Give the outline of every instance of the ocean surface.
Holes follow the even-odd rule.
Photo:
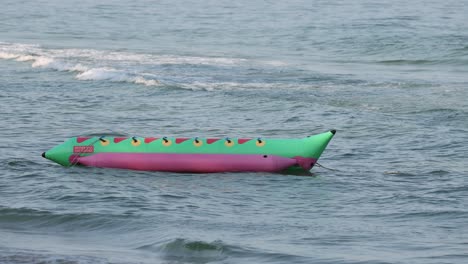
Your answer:
[[[0,263],[341,263],[345,264],[404,263],[421,264],[468,263],[468,1],[376,1],[370,0],[266,1],[172,1],[50,0],[34,1],[0,0]],[[73,136],[94,133],[122,133],[132,136],[228,136],[294,138],[324,132],[334,128],[338,131],[319,161],[324,167],[314,167],[309,176],[262,173],[179,174],[76,167],[65,168],[42,158],[41,153]]]

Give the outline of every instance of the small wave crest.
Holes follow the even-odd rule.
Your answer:
[[[31,168],[39,167],[41,164],[37,162],[36,163],[33,159],[23,158],[7,158],[9,159],[2,160],[0,161],[0,165],[5,169],[9,171],[14,171],[18,172],[11,176],[15,177],[13,178],[18,178],[29,177],[36,174]]]
[[[161,245],[159,244],[152,244],[139,247],[136,249],[141,250],[156,252],[161,254],[163,258],[169,261],[173,261],[195,263],[205,263],[222,260],[226,258],[226,252],[229,246],[220,241],[207,242],[201,241],[192,241],[180,238]]]
[[[2,52],[0,52],[0,59],[14,59],[18,57],[20,55],[10,53]]]
[[[400,59],[397,59],[393,60],[384,60],[378,61],[376,62],[380,64],[393,65],[419,65],[429,64],[433,64],[437,63],[435,61],[427,60],[418,60]]]
[[[76,79],[81,80],[96,80],[101,81],[105,80],[115,82],[128,82],[138,84],[142,84],[148,86],[155,86],[160,84],[159,80],[151,79],[147,79],[144,77],[137,74],[132,74],[124,71],[111,68],[93,68],[82,71],[76,75]]]
[[[62,60],[53,58],[52,57],[32,55],[22,55],[10,53],[0,53],[0,59],[13,59],[20,62],[31,62],[31,66],[34,68],[44,68],[58,71],[77,72],[76,79],[81,80],[87,80],[121,82],[125,82],[145,85],[146,86],[156,86],[160,84],[159,80],[144,78],[141,74],[135,73],[130,73],[124,70],[119,70],[107,67],[99,68],[90,68],[85,66],[80,63],[67,63]]]
[[[16,44],[8,44],[2,43],[0,46],[0,59],[13,60],[20,62],[30,62],[33,68],[41,68],[59,71],[72,72],[78,73],[75,77],[77,80],[123,82],[131,83],[148,86],[157,86],[161,83],[152,76],[148,79],[148,74],[136,72],[132,72],[125,69],[120,70],[112,67],[95,67],[96,63],[105,63],[105,61],[100,61],[107,57],[112,58],[120,58],[114,54],[113,56],[102,52],[83,50],[53,50],[41,49],[34,45]],[[89,67],[85,63],[91,64]]]
[[[45,263],[76,264],[87,264],[100,263],[102,264],[110,262],[103,258],[90,256],[78,255],[66,255],[54,254],[43,251],[28,250],[8,248],[0,248],[0,263],[5,264],[40,263]]]
[[[0,225],[13,229],[21,229],[30,227],[39,228],[52,228],[57,229],[64,228],[68,230],[93,230],[106,229],[119,224],[127,218],[125,215],[116,215],[89,213],[57,212],[53,212],[45,210],[40,210],[29,208],[12,208],[0,206]]]
[[[148,251],[159,254],[164,259],[172,263],[200,263],[223,262],[227,259],[234,263],[249,263],[256,262],[272,263],[278,261],[277,263],[295,262],[302,262],[305,260],[300,256],[278,252],[267,252],[261,249],[248,247],[244,247],[228,244],[220,240],[216,240],[211,242],[207,242],[199,240],[190,240],[182,238],[177,238],[164,243],[158,243],[146,245],[136,248],[138,250]]]
[[[47,68],[59,71],[68,71],[72,72],[75,71],[79,72],[88,70],[86,69],[88,68],[80,64],[74,64],[66,63],[51,57],[36,55],[23,55],[11,53],[0,53],[0,59],[13,59],[20,62],[31,62],[31,66],[34,68]]]
[[[404,59],[384,60],[376,61],[375,63],[383,65],[394,66],[409,66],[407,65],[415,66],[419,66],[442,65],[466,65],[468,61],[462,57],[456,54],[453,56],[448,58],[440,59]]]
[[[156,86],[160,84],[159,80],[145,78],[137,73],[133,74],[125,71],[126,70],[119,70],[111,68],[90,68],[85,66],[80,63],[67,63],[60,60],[45,56],[27,55],[22,55],[7,53],[0,54],[0,58],[5,59],[13,59],[20,62],[31,62],[31,66],[34,68],[44,68],[58,71],[75,72],[79,73],[74,77],[78,80],[92,81],[101,81],[124,82],[147,85],[145,86]]]

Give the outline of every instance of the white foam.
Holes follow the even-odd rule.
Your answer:
[[[16,59],[18,61],[32,61],[32,67],[36,68],[40,67],[41,68],[46,68],[55,70],[59,71],[78,72],[84,72],[88,70],[88,67],[85,66],[80,63],[75,64],[75,63],[64,62],[64,61],[59,59],[55,59],[50,57],[41,56],[25,55],[26,56],[21,56]]]
[[[109,68],[92,68],[76,75],[76,79],[81,80],[107,80],[118,81],[122,81],[124,77],[124,73],[115,69]]]
[[[0,53],[0,59],[13,59],[18,57],[19,55],[11,53],[1,52]]]
[[[56,55],[89,58],[95,60],[133,62],[144,64],[161,65],[165,64],[174,65],[182,64],[199,65],[210,65],[217,66],[241,64],[246,62],[246,59],[238,58],[208,57],[186,56],[161,55],[151,54],[145,54],[122,52],[115,52],[92,50],[86,49],[82,50],[72,49],[66,50],[55,50]]]
[[[88,70],[88,67],[85,66],[79,63],[78,64],[71,66],[67,69],[68,71],[77,72],[84,72]]]
[[[16,61],[23,62],[35,60],[36,56],[28,55],[20,55],[22,56],[18,56],[16,59]]]
[[[155,86],[160,85],[160,81],[153,79],[147,79],[140,75],[131,74],[127,72],[121,70],[117,70],[112,68],[94,68],[87,70],[76,75],[76,79],[81,80],[96,80],[101,81],[106,80],[114,82],[125,82],[138,84],[142,84],[148,86]]]
[[[54,62],[54,59],[52,58],[40,56],[41,57],[36,57],[31,59],[33,60],[32,67],[36,68],[37,67],[47,67],[51,66]]]
[[[214,66],[249,66],[258,63],[275,67],[285,66],[284,62],[276,61],[265,61],[261,62],[240,58],[201,56],[181,56],[109,51],[105,51],[89,49],[52,49],[42,48],[38,45],[7,43],[0,42],[0,59],[7,59],[30,63],[32,67],[61,71],[74,72],[76,80],[124,82],[148,86],[158,86],[162,84],[156,79],[163,75],[166,84],[184,89],[199,90],[224,90],[258,88],[276,88],[277,84],[259,83],[249,83],[198,81],[194,81],[192,77],[185,79],[183,71],[180,76],[167,76],[168,73],[163,70],[159,70],[161,65],[191,65]],[[198,76],[196,80],[212,80],[208,77]],[[148,73],[149,68],[152,73]]]
[[[150,79],[145,79],[144,77],[140,76],[137,77],[133,79],[135,80],[133,82],[137,84],[142,84],[148,86],[155,86],[160,85],[160,82],[158,80]]]

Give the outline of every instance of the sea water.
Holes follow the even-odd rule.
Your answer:
[[[468,263],[468,1],[376,1],[370,0],[348,1],[223,1],[114,1],[68,0],[29,1],[1,0],[0,9],[0,263],[417,263]],[[337,133],[319,161],[324,167],[314,167],[310,176],[263,173],[176,174],[77,167],[65,168],[42,158],[40,154],[72,136],[94,133],[124,133],[130,136],[238,137],[297,138],[323,132],[337,128]]]

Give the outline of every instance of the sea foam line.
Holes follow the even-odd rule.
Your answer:
[[[13,59],[20,62],[30,62],[33,68],[44,68],[58,71],[75,72],[75,79],[85,81],[100,81],[125,82],[150,86],[161,86],[161,82],[156,79],[145,77],[153,74],[141,73],[131,73],[124,70],[120,70],[110,67],[99,67],[91,68],[79,63],[67,63],[60,59],[55,59],[51,57],[36,55],[25,55],[10,53],[0,52],[0,59]],[[214,83],[194,81],[189,83],[181,83],[169,85],[188,90],[198,91],[202,90],[206,91],[225,90],[275,89],[282,88],[294,89],[303,88],[302,85],[293,84],[294,86],[278,83],[249,83],[227,82],[218,82]]]
[[[247,84],[232,82],[213,83],[202,81],[202,77],[198,78],[179,76],[161,76],[162,73],[153,74],[142,71],[154,71],[154,68],[159,68],[164,65],[212,66],[219,67],[246,66],[250,67],[256,64],[276,67],[285,65],[284,63],[275,61],[266,61],[262,62],[239,58],[184,56],[145,54],[120,51],[105,51],[89,49],[51,49],[43,48],[37,45],[0,42],[0,59],[13,60],[30,63],[33,68],[41,68],[59,71],[75,73],[75,79],[86,81],[99,81],[124,82],[148,86],[160,86],[164,85],[158,80],[160,76],[166,86],[192,90],[207,90],[205,91],[232,89],[269,88],[276,85],[265,83],[258,83]]]
[[[103,81],[103,80],[115,82],[125,82],[144,85],[147,86],[157,86],[161,83],[155,79],[149,79],[144,77],[138,73],[131,73],[123,70],[119,70],[109,67],[105,67],[91,68],[80,63],[69,63],[56,58],[38,55],[29,55],[1,52],[0,52],[0,59],[4,59],[15,60],[21,62],[31,62],[31,66],[34,68],[44,68],[59,71],[76,72],[77,74],[74,79],[88,81],[92,80]]]
[[[30,62],[33,68],[42,68],[60,71],[72,72],[76,73],[75,79],[87,81],[100,81],[125,82],[149,86],[157,86],[161,85],[160,81],[149,74],[121,69],[117,69],[108,65],[121,65],[125,68],[146,65],[150,66],[159,65],[199,65],[230,66],[245,63],[246,59],[236,58],[206,57],[142,54],[125,52],[105,51],[86,49],[46,49],[36,45],[8,43],[0,42],[0,59],[15,60],[21,62]],[[186,90],[186,85],[175,85]],[[188,89],[197,89],[200,87],[192,87]],[[211,90],[210,86],[205,90]]]

